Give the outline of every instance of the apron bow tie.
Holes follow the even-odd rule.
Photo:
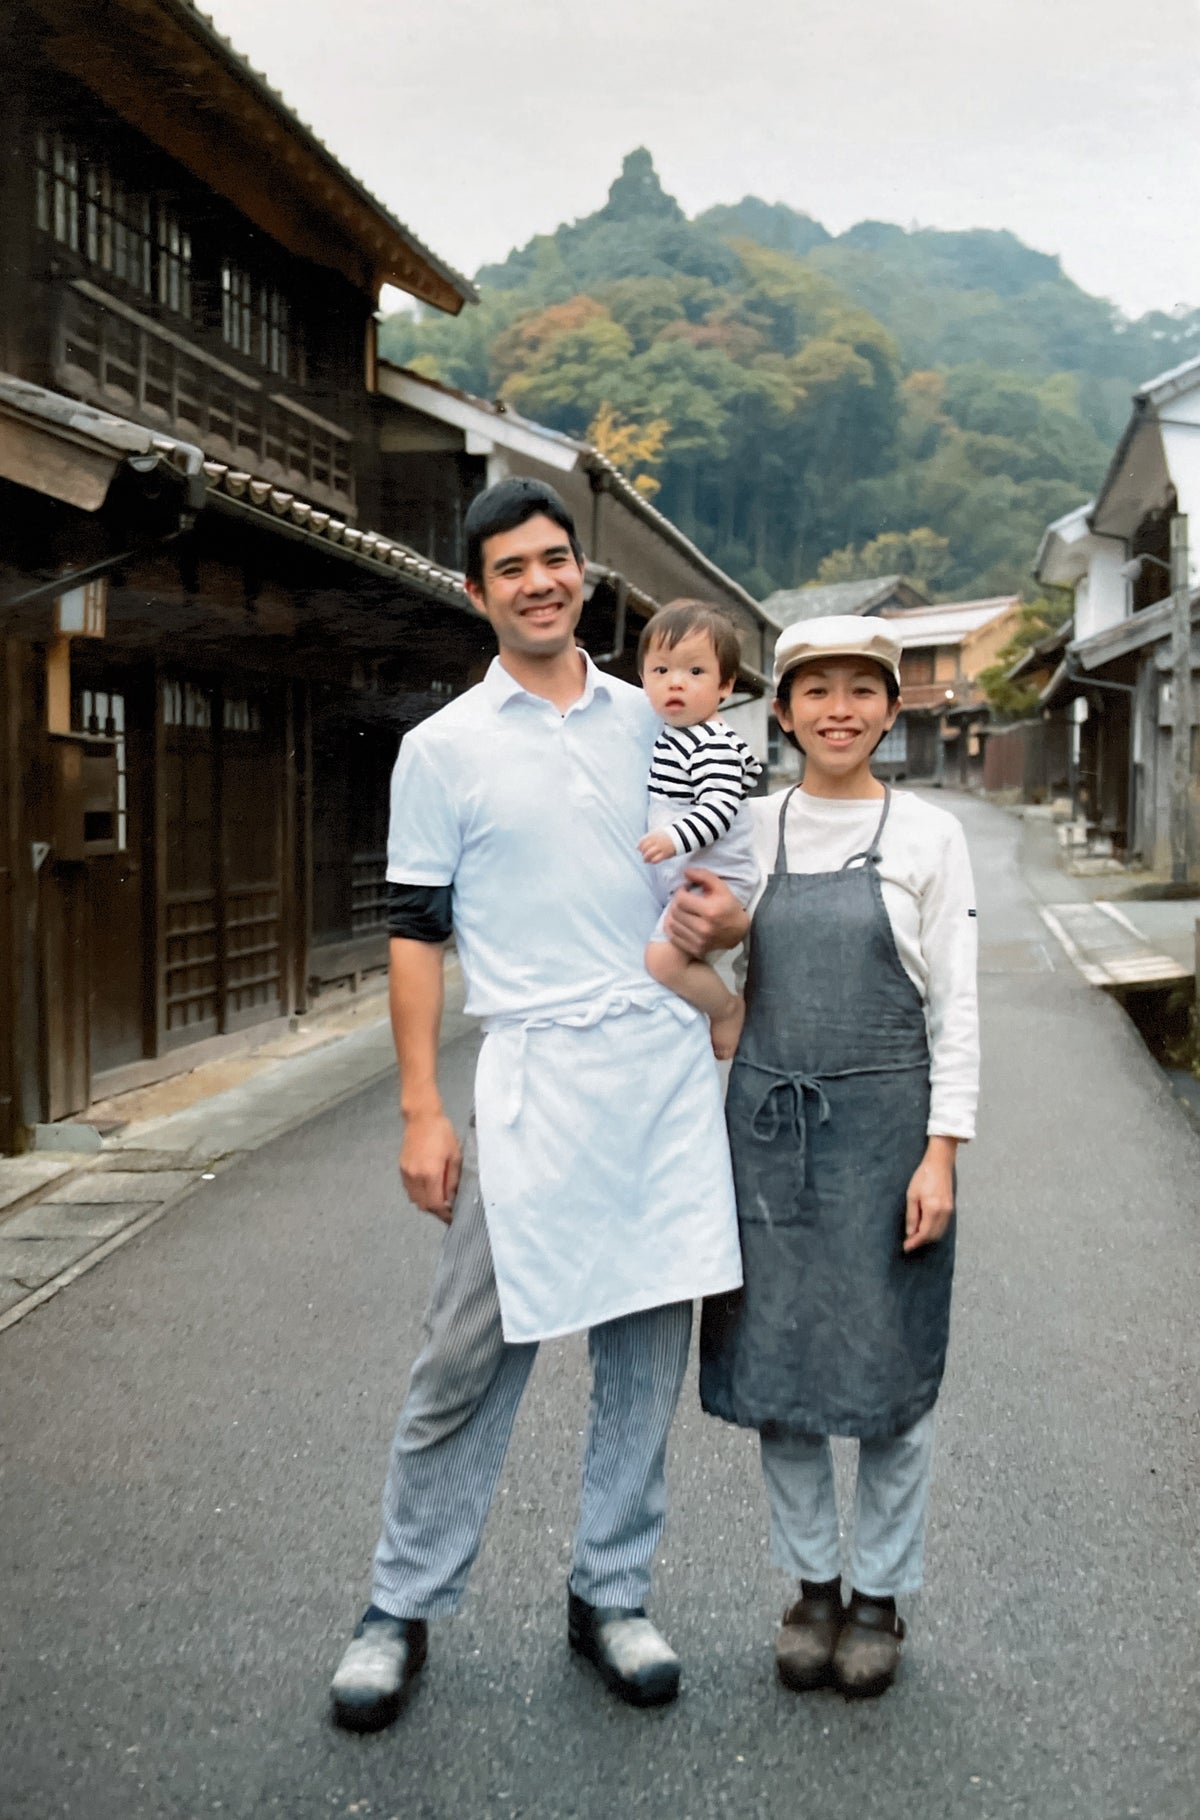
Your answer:
[[[751,1119],[751,1131],[764,1142],[773,1142],[788,1119],[795,1137],[802,1185],[806,1179],[807,1128],[804,1113],[804,1095],[811,1094],[817,1100],[819,1123],[826,1124],[831,1116],[829,1102],[819,1078],[801,1072],[769,1069],[755,1063],[747,1063],[757,1071],[774,1077],[760,1099]]]

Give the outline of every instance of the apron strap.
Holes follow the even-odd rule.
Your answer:
[[[887,821],[891,803],[891,787],[885,784],[883,809],[870,844],[868,848],[850,857],[845,863],[842,870],[854,868],[868,864],[878,865],[881,859],[880,844],[884,829]]]
[[[786,793],[780,810],[778,828],[778,841],[773,872],[777,874],[788,872],[785,825],[787,811],[793,795],[799,787],[798,782]]]
[[[878,865],[880,861],[880,843],[890,810],[892,795],[890,786],[885,785],[882,813],[868,848],[851,856],[845,863],[842,870],[850,869],[869,862]],[[786,817],[791,800],[800,785],[796,783],[785,795],[779,815],[777,848],[773,870],[775,874],[787,872]]]

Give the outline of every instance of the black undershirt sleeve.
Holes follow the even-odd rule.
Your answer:
[[[387,924],[389,936],[436,944],[444,943],[452,934],[452,885],[432,886],[389,882],[387,900]]]

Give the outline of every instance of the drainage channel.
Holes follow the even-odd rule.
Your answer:
[[[1196,900],[1168,900],[1125,905],[1099,899],[1039,905],[1041,919],[1087,982],[1109,993],[1121,1005],[1182,1104],[1200,1127],[1200,1024],[1196,1003],[1196,956],[1200,954],[1200,928]]]
[[[1195,978],[1178,980],[1156,987],[1123,992],[1115,994],[1154,1059],[1163,1071],[1173,1092],[1200,1128],[1200,1017],[1197,1010]]]

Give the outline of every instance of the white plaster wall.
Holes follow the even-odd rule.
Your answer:
[[[757,758],[765,764],[767,756],[768,707],[764,698],[732,709],[722,711],[721,717],[746,743]]]
[[[1189,534],[1190,575],[1194,585],[1200,572],[1200,387],[1161,406],[1160,426],[1166,460],[1176,492],[1179,511],[1189,516]]]
[[[1090,553],[1088,570],[1076,587],[1074,636],[1078,640],[1085,639],[1118,623],[1128,615],[1129,585],[1119,571],[1126,558],[1122,546],[1114,541],[1095,539]]]

